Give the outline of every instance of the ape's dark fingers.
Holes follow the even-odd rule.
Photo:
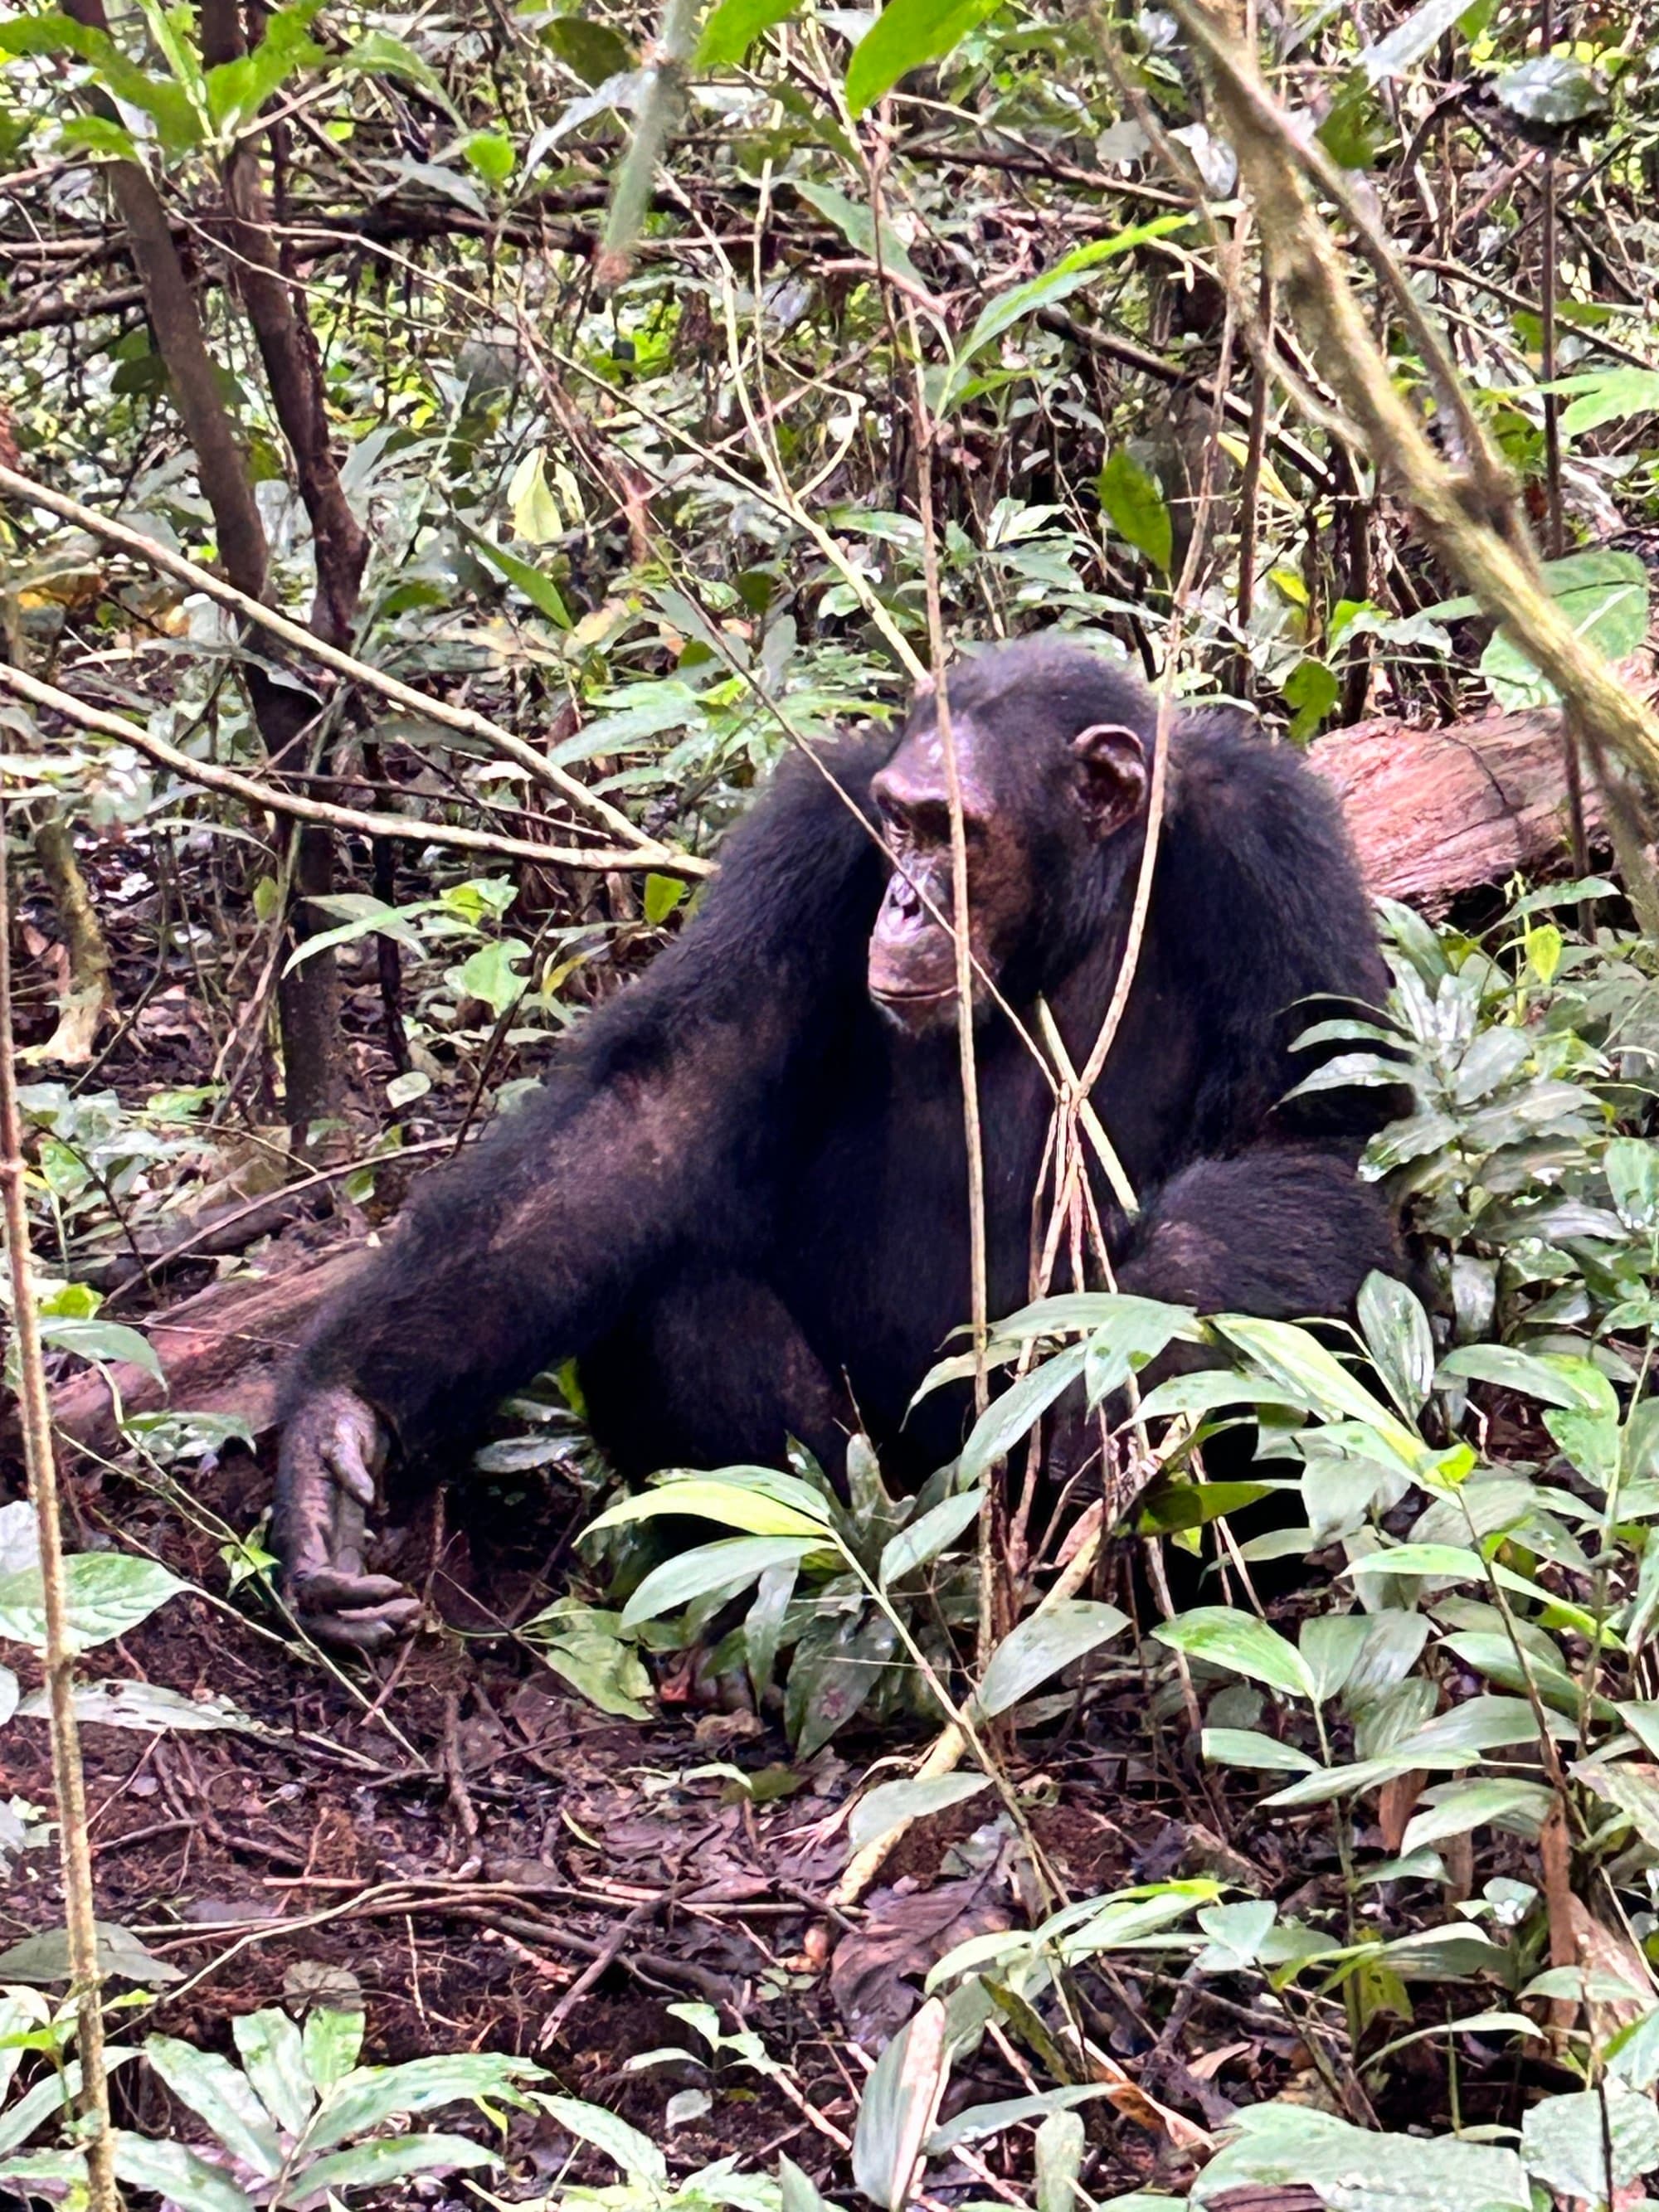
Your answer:
[[[321,1570],[296,1581],[294,1595],[299,1609],[326,1612],[377,1607],[388,1601],[409,1601],[405,1586],[394,1578],[382,1575]]]
[[[374,1606],[316,1612],[301,1609],[297,1616],[303,1629],[318,1644],[334,1649],[369,1652],[383,1649],[412,1630],[422,1610],[420,1600],[406,1595]],[[364,1583],[384,1583],[385,1577],[364,1577]]]

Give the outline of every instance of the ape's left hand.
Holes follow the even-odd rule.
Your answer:
[[[421,1602],[394,1578],[363,1571],[368,1511],[375,1501],[375,1477],[386,1456],[386,1440],[380,1421],[371,1408],[347,1389],[322,1389],[301,1407],[284,1429],[277,1476],[275,1538],[285,1566],[284,1589],[301,1626],[320,1644],[347,1650],[374,1650],[383,1647],[414,1626]]]

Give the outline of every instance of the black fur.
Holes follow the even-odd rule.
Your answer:
[[[955,1038],[895,1035],[866,994],[866,951],[888,868],[869,832],[871,781],[892,744],[845,742],[823,757],[846,799],[809,763],[793,758],[726,845],[720,874],[675,945],[562,1048],[540,1094],[418,1193],[389,1246],[318,1329],[297,1363],[289,1402],[345,1383],[382,1414],[406,1455],[432,1455],[474,1434],[501,1394],[548,1364],[578,1358],[595,1433],[625,1472],[778,1456],[793,1433],[836,1464],[844,1427],[861,1419],[899,1480],[917,1480],[960,1444],[964,1404],[941,1394],[904,1420],[916,1382],[969,1309],[965,1154]],[[1095,1103],[1145,1203],[1139,1224],[1116,1235],[1125,1288],[1282,1316],[1346,1310],[1368,1269],[1395,1261],[1387,1212],[1353,1163],[1393,1100],[1349,1089],[1282,1103],[1310,1062],[1289,1044],[1323,1009],[1297,1003],[1319,994],[1379,1004],[1386,983],[1370,914],[1334,800],[1293,755],[1218,716],[1193,715],[1173,732],[1169,806],[1135,987]],[[951,704],[1017,770],[1037,908],[1030,951],[1009,981],[1024,1014],[1040,988],[1080,1063],[1110,1000],[1140,831],[1083,848],[1073,833],[1071,738],[1098,721],[1154,729],[1153,703],[1133,679],[1075,647],[1042,638],[988,653],[952,672]],[[1024,1047],[995,1011],[978,1031],[994,1311],[1025,1300],[1032,1206],[1050,1096]]]

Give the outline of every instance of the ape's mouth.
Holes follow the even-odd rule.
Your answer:
[[[956,983],[952,982],[945,986],[926,990],[898,990],[870,986],[870,995],[880,1004],[918,1006],[941,1003],[957,995]]]

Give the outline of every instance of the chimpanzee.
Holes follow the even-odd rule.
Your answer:
[[[951,904],[950,813],[935,701],[921,696],[898,741],[851,738],[787,764],[725,846],[720,873],[675,944],[562,1046],[537,1095],[418,1191],[393,1237],[303,1346],[289,1389],[274,1528],[295,1606],[315,1633],[371,1649],[409,1622],[416,1602],[390,1578],[363,1571],[366,1520],[384,1451],[428,1462],[475,1434],[495,1401],[539,1370],[575,1358],[593,1433],[621,1473],[780,1460],[792,1437],[836,1468],[850,1428],[861,1424],[897,1480],[915,1483],[961,1447],[963,1397],[935,1393],[906,1419],[918,1382],[969,1309],[967,1179]],[[1214,708],[1176,720],[1150,911],[1124,1018],[1094,1101],[1143,1206],[1130,1224],[1099,1190],[1121,1288],[1216,1309],[1284,1317],[1340,1312],[1395,1250],[1385,1204],[1355,1171],[1359,1147],[1388,1112],[1376,1091],[1346,1087],[1285,1098],[1315,1057],[1291,1050],[1316,995],[1380,1004],[1386,975],[1337,805],[1294,755]],[[992,1312],[1025,1303],[1033,1210],[1053,1093],[1005,1008],[1030,1028],[1042,994],[1078,1066],[1099,1031],[1122,956],[1146,827],[1158,710],[1140,684],[1091,652],[1049,633],[962,659],[947,678],[966,829]]]

